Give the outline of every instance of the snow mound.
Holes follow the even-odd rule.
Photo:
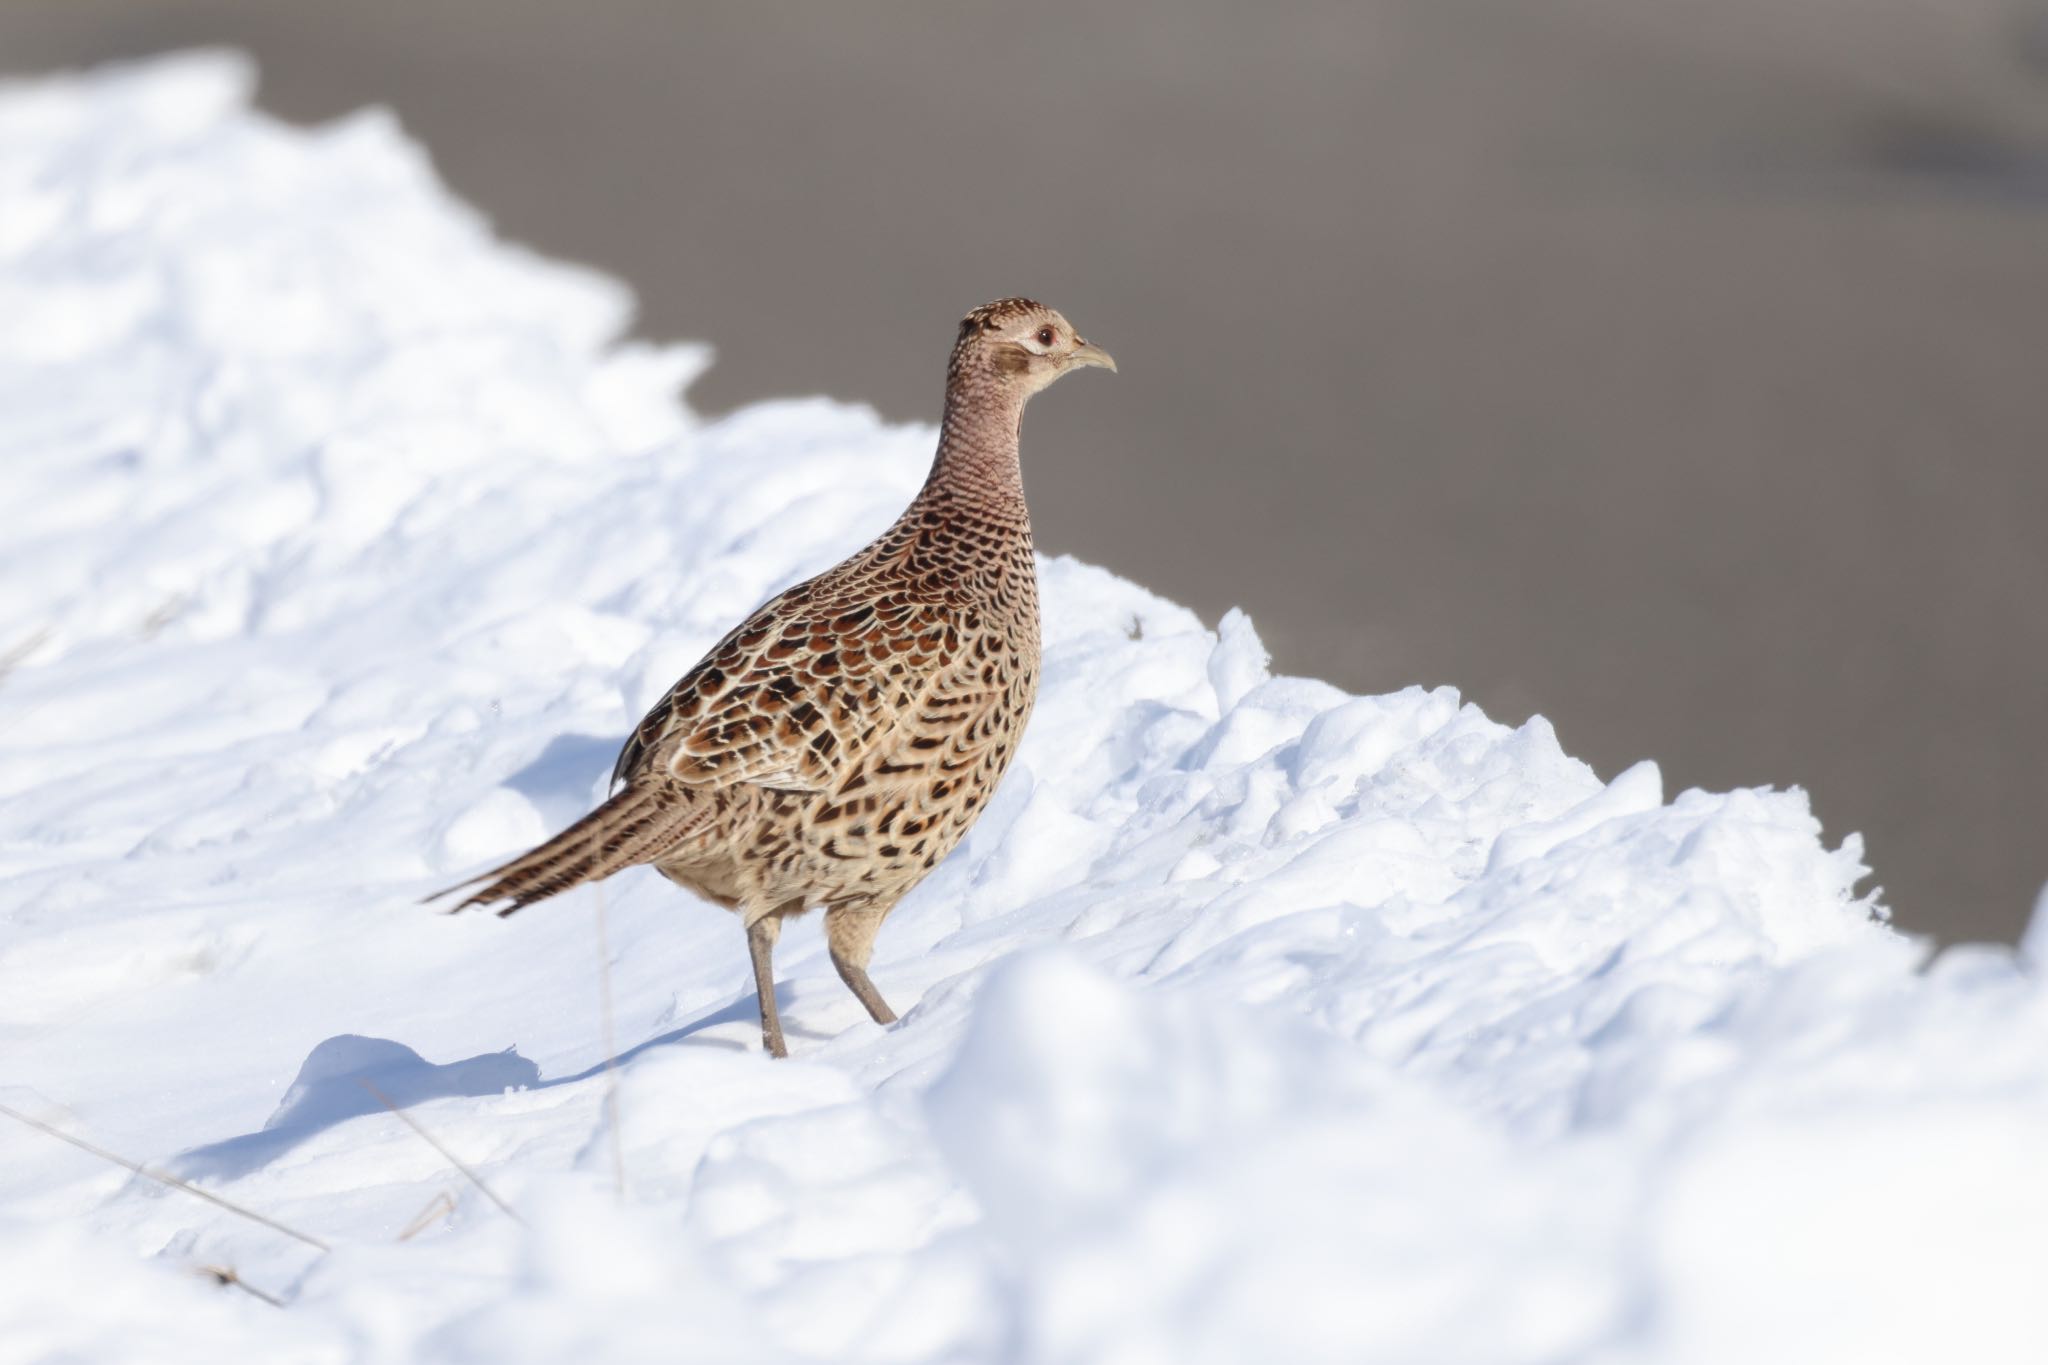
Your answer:
[[[762,1058],[734,922],[642,871],[506,921],[423,911],[418,895],[567,821],[595,796],[627,726],[744,609],[870,538],[920,482],[934,435],[826,401],[773,402],[707,421],[677,399],[708,353],[619,343],[631,302],[619,284],[500,245],[381,113],[298,131],[250,111],[244,63],[200,55],[0,90],[0,924],[0,1104],[162,1168],[329,1245],[313,1247],[0,1119],[0,1359],[336,1360],[1835,1361],[2039,1359],[2048,1248],[2048,1001],[2027,958],[1988,948],[1924,954],[1875,919],[1855,838],[1830,851],[1800,792],[1665,793],[1649,763],[1603,785],[1539,719],[1509,729],[1442,689],[1366,698],[1270,673],[1251,622],[1234,613],[1213,633],[1182,608],[1079,562],[1047,561],[1045,690],[1018,764],[967,843],[890,920],[873,973],[905,1018],[885,1032],[836,983],[812,924],[786,935],[780,965],[793,1061]],[[388,1099],[477,1175],[487,1196],[385,1104]],[[614,1001],[615,1069],[600,1005],[600,943]],[[281,1308],[196,1273],[226,1267]]]

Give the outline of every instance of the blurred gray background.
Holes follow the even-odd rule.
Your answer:
[[[623,275],[641,295],[646,334],[713,340],[722,359],[692,400],[712,412],[762,396],[825,392],[932,421],[954,320],[970,305],[1014,291],[1051,300],[1120,357],[1122,376],[1065,389],[1030,415],[1026,471],[1042,546],[1103,562],[1204,612],[1247,606],[1283,668],[1367,690],[1450,682],[1508,722],[1540,710],[1606,776],[1641,755],[1663,761],[1668,786],[1805,785],[1832,838],[1859,829],[1901,926],[1950,938],[2015,935],[2048,868],[2048,0],[1367,0],[1321,5],[1089,0],[703,6],[639,0],[356,0],[328,5],[187,0],[0,0],[0,73],[33,73],[200,43],[254,52],[269,109],[301,122],[386,103],[506,235]]]

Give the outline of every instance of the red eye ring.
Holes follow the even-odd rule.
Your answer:
[[[1041,345],[1049,347],[1054,344],[1056,337],[1055,330],[1048,325],[1040,329],[1036,338]]]

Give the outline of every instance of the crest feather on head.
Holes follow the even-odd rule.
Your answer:
[[[1045,306],[1034,300],[1021,297],[1009,297],[990,302],[969,312],[962,320],[961,333],[963,337],[975,331],[992,329],[997,325],[1015,318],[1048,312]]]

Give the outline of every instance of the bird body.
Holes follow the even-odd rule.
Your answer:
[[[653,707],[621,749],[612,799],[550,841],[478,879],[486,883],[455,908],[503,903],[501,914],[642,863],[702,897],[739,912],[748,934],[768,1051],[785,1056],[773,990],[772,951],[783,919],[821,906],[834,968],[879,1023],[895,1018],[865,972],[881,921],[965,836],[1013,759],[1036,695],[1040,627],[1032,539],[1018,460],[1019,423],[1027,399],[1073,367],[1114,365],[1106,353],[1081,339],[1057,312],[1027,299],[1004,299],[967,315],[951,358],[939,448],[925,486],[888,531],[840,564],[777,595],[726,636]]]

